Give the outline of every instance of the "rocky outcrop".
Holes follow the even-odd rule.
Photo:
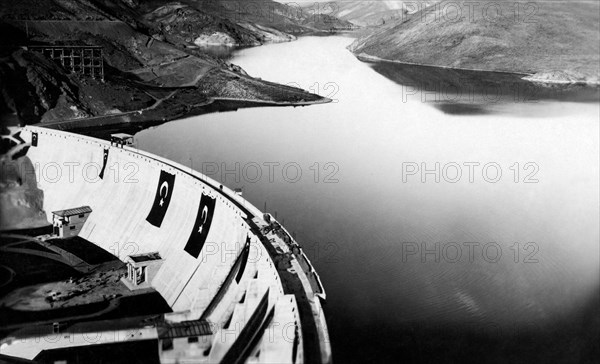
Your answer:
[[[48,225],[43,208],[44,194],[38,187],[37,180],[40,176],[36,171],[29,157],[23,156],[29,148],[20,136],[17,130],[3,129],[1,137],[2,143],[2,149],[0,155],[0,167],[2,171],[0,175],[0,230],[12,230],[24,228],[35,228]]]
[[[183,4],[178,2],[174,2],[154,9],[143,15],[143,20],[151,31],[174,45],[185,45],[189,46],[198,45],[261,45],[261,36],[229,20],[207,12],[198,8]]]
[[[527,76],[523,77],[524,80],[530,81],[535,83],[546,84],[583,84],[600,85],[600,81],[597,75],[586,75],[578,72],[570,71],[548,71],[546,72],[540,72]]]
[[[40,122],[47,119],[64,118],[74,118],[90,116],[90,112],[86,104],[79,100],[79,80],[75,77],[70,77],[57,65],[37,53],[23,50],[18,50],[8,56],[3,58],[0,63],[0,86],[5,105],[17,115],[19,119],[28,124]]]

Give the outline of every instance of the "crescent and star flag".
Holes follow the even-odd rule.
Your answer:
[[[38,133],[36,132],[32,132],[32,143],[31,141],[32,146],[36,147],[38,144]]]
[[[170,202],[174,187],[175,175],[161,170],[160,176],[154,201],[152,208],[146,220],[151,224],[157,227],[161,226]]]
[[[202,193],[198,211],[193,229],[184,250],[195,258],[198,258],[203,246],[205,243],[212,221],[216,204],[216,199]]]
[[[109,150],[110,149],[107,148],[103,149],[103,165],[100,173],[99,174],[99,178],[102,179],[103,179],[104,174],[107,163]]]
[[[12,159],[15,160],[22,157],[26,155],[29,148],[29,146],[25,146],[18,151],[12,155]]]

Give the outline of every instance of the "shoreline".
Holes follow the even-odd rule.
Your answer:
[[[419,63],[406,61],[392,60],[382,58],[364,53],[357,54],[351,50],[349,45],[348,49],[357,59],[363,62],[375,63],[376,62],[384,62],[407,65],[443,69],[463,71],[480,72],[521,76],[521,80],[537,84],[546,85],[579,85],[591,87],[600,87],[600,81],[575,81],[556,79],[550,79],[536,78],[536,75],[542,73],[527,73],[515,71],[491,70],[471,68],[457,67],[437,65]]]
[[[25,121],[5,120],[10,125],[27,124],[62,130],[76,130],[80,133],[87,133],[87,128],[95,129],[120,126],[130,129],[139,129],[173,120],[211,112],[227,111],[245,107],[272,106],[308,106],[332,101],[307,91],[289,87],[248,75],[244,70],[217,57],[197,55],[202,49],[214,46],[231,48],[233,50],[272,44],[292,42],[298,39],[298,34],[288,34],[284,37],[269,38],[258,44],[225,44],[217,42],[184,48],[196,48],[187,51],[174,44],[148,45],[149,37],[138,34],[120,19],[110,23],[125,26],[132,31],[133,37],[138,36],[137,43],[142,50],[149,50],[141,55],[158,57],[159,63],[145,62],[132,69],[115,65],[107,78],[107,82],[96,82],[77,79],[69,80],[68,87],[82,91],[60,104],[52,105]],[[40,67],[38,63],[42,62],[37,55],[29,56],[29,50],[25,48],[26,56],[9,56],[11,62],[18,63],[21,58],[26,58],[26,63],[19,68],[19,72],[27,72],[30,67],[41,70],[32,77],[60,80],[63,75],[57,69]],[[36,91],[35,97],[42,98],[49,92],[64,92],[56,87],[49,91],[43,89]],[[112,36],[110,44],[123,44],[123,37],[121,33]],[[80,22],[49,20],[42,23],[76,25]],[[137,101],[132,104],[121,102],[127,97]],[[136,80],[127,78],[128,73],[138,76]],[[155,81],[156,85],[150,85],[145,78]],[[21,28],[23,20],[17,20],[10,23],[19,23]],[[105,24],[93,20],[91,24]]]
[[[193,105],[189,111],[172,115],[168,117],[153,117],[151,112],[145,116],[143,110],[130,111],[124,113],[58,121],[50,123],[40,123],[32,126],[41,127],[63,131],[68,131],[84,135],[93,136],[103,139],[108,139],[113,132],[128,132],[133,134],[148,128],[157,126],[168,122],[211,113],[235,111],[242,108],[263,107],[284,107],[288,106],[299,107],[330,103],[330,99],[324,97],[321,99],[309,101],[279,101],[214,97],[200,104]]]
[[[306,97],[283,97],[282,101],[279,93],[286,94],[285,86],[248,75],[244,73],[242,78],[250,82],[258,82],[276,89],[266,90],[264,96],[280,100],[253,98],[240,98],[223,96],[199,97],[200,102],[196,103],[192,100],[181,103],[175,107],[169,102],[178,97],[178,91],[195,86],[198,80],[178,86],[159,86],[155,89],[173,90],[167,95],[159,98],[155,96],[155,101],[152,105],[134,110],[130,110],[111,114],[98,115],[36,123],[31,125],[52,129],[66,131],[103,138],[108,138],[107,131],[118,132],[129,132],[133,133],[171,121],[216,112],[234,111],[243,108],[273,106],[306,106],[329,103],[331,99],[302,90],[306,93]],[[291,39],[277,39],[254,45],[246,44],[205,44],[193,48],[200,49],[204,47],[219,46],[233,49],[252,48],[270,44],[285,43],[298,40],[299,36],[293,35]],[[239,74],[226,69],[225,74],[232,74],[237,79],[241,78]],[[324,36],[333,34],[328,32],[314,32]],[[179,59],[168,62],[176,63]],[[154,67],[146,67],[150,70]]]
[[[301,37],[310,36],[316,36],[320,37],[333,36],[342,33],[353,33],[361,28],[355,29],[335,29],[334,31],[324,30],[314,30],[301,33],[285,33],[293,37],[289,39],[280,38],[278,39],[268,39],[258,44],[242,43],[227,43],[211,42],[193,43],[196,45],[185,47],[189,49],[200,49],[208,47],[223,47],[235,49],[260,47],[266,45],[292,42],[297,40]]]

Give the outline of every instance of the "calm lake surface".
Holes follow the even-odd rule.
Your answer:
[[[360,62],[345,47],[353,41],[349,36],[305,37],[294,42],[244,49],[233,54],[231,60],[255,77],[304,88],[333,99],[333,103],[304,107],[268,107],[205,115],[171,122],[135,135],[140,148],[190,166],[233,188],[242,188],[244,196],[259,208],[274,212],[304,247],[323,280],[327,295],[326,311],[335,362],[531,362],[577,362],[598,354],[599,320],[599,116],[598,90],[540,91],[510,75],[486,76],[425,68]]]

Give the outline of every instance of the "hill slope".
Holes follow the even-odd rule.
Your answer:
[[[380,1],[344,1],[320,4],[310,3],[301,5],[308,11],[314,10],[316,6],[319,6],[320,11],[333,16],[342,20],[346,20],[360,26],[378,26],[395,19],[400,19],[421,9],[434,2],[432,1],[419,1],[421,2],[396,0],[388,1],[378,0]]]
[[[59,121],[92,117],[121,118],[126,122],[161,122],[206,111],[206,106],[215,100],[226,99],[247,103],[304,104],[327,101],[319,96],[297,89],[252,78],[238,67],[204,53],[199,44],[226,39],[229,44],[259,45],[267,41],[290,40],[293,36],[240,15],[234,12],[227,12],[220,1],[190,1],[181,2],[147,1],[141,4],[134,0],[24,0],[5,4],[0,11],[0,119],[13,123],[17,120],[29,124],[40,122],[54,123]],[[105,66],[105,81],[101,81],[72,74],[37,53],[21,49],[24,45],[90,45],[102,47]],[[314,28],[302,27],[302,31],[307,32]],[[284,27],[270,18],[275,26]]]
[[[188,0],[173,1],[169,2],[155,0],[141,3],[137,10],[142,16],[138,19],[156,35],[166,38],[170,42],[188,46],[208,44],[217,44],[253,46],[269,42],[277,42],[288,41],[295,39],[294,34],[299,34],[344,29],[351,26],[349,22],[325,15],[315,17],[302,12],[299,7],[282,4],[269,0],[262,0],[258,2],[249,2],[230,0],[206,0],[202,1]]]
[[[582,82],[598,83],[600,57],[599,20],[599,7],[598,3],[540,2],[530,2],[529,9],[521,2],[519,12],[515,12],[515,3],[486,0],[473,9],[468,17],[466,12],[470,6],[468,1],[455,2],[463,11],[463,20],[453,21],[454,15],[444,1],[414,14],[406,19],[393,22],[365,37],[358,39],[349,47],[352,52],[367,59],[380,59],[437,66],[535,74],[534,78],[549,81]]]

